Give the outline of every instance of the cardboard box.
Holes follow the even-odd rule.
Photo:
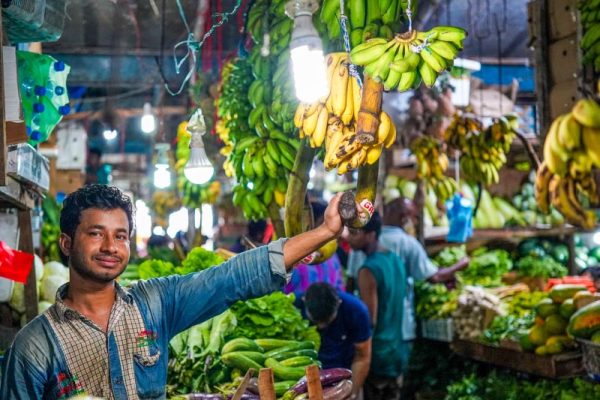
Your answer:
[[[56,140],[56,144],[58,148],[57,169],[62,170],[67,170],[84,169],[86,165],[87,145],[87,134],[85,129],[81,123],[74,121],[68,121],[59,125],[59,127],[55,132]]]
[[[551,44],[549,47],[549,61],[551,78],[554,85],[577,78],[579,65],[576,61],[578,58],[578,46],[576,36],[571,36]]]
[[[563,82],[555,86],[551,89],[549,98],[550,102],[550,118],[554,119],[562,114],[570,112],[577,99],[581,96],[577,89],[577,79],[572,80]]]
[[[49,164],[48,160],[37,151],[30,145],[26,143],[22,143],[8,146],[7,155],[7,174],[18,180],[26,182],[37,186],[45,191],[49,190],[50,185]]]
[[[60,193],[67,195],[84,186],[85,180],[85,174],[80,170],[60,170],[53,178],[50,192],[55,196]]]
[[[548,2],[549,26],[550,39],[551,41],[562,39],[576,34],[577,30],[577,0],[553,0]]]

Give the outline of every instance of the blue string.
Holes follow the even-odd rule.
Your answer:
[[[345,51],[349,54],[351,50],[350,38],[348,31],[348,19],[344,12],[344,0],[340,0],[340,19],[342,35],[342,39],[344,44]],[[359,86],[362,90],[363,85],[362,80],[355,64],[350,63],[348,66],[350,75],[356,78]]]
[[[241,6],[241,0],[237,0],[233,9],[229,12],[213,14],[213,17],[220,18],[218,22],[214,23],[208,31],[204,35],[200,42],[196,41],[194,36],[190,29],[186,19],[185,13],[180,0],[176,0],[177,6],[180,16],[183,21],[188,33],[187,39],[174,45],[173,50],[173,57],[175,65],[175,70],[178,75],[182,66],[190,57],[192,58],[194,67],[191,67],[179,88],[176,92],[171,91],[171,90],[165,82],[166,91],[172,96],[179,95],[191,78],[197,63],[197,53],[200,51],[206,40],[209,37],[215,32],[217,28],[228,22],[229,18],[235,15]],[[184,57],[179,60],[177,56],[177,48],[183,45],[187,45],[187,51]]]

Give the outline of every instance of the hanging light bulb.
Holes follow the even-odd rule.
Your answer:
[[[167,152],[169,148],[169,144],[165,143],[160,143],[155,146],[158,153],[154,173],[154,186],[161,189],[168,188],[171,184],[171,173],[169,169],[169,161],[168,157]]]
[[[184,168],[184,175],[192,184],[203,184],[208,182],[212,177],[214,173],[214,168],[211,163],[206,154],[202,137],[206,132],[206,127],[202,111],[200,108],[194,113],[188,122],[187,129],[191,135],[190,148],[190,157]]]
[[[328,88],[322,42],[312,22],[312,14],[319,8],[319,3],[315,0],[291,0],[286,5],[286,14],[295,21],[290,44],[290,49],[296,96],[301,102],[313,103],[327,94]]]
[[[111,141],[117,138],[118,134],[118,132],[116,129],[106,128],[103,131],[103,136],[107,141]]]
[[[155,131],[156,127],[156,121],[154,116],[152,113],[152,108],[150,103],[146,102],[143,107],[143,114],[141,118],[141,128],[142,132],[149,134]]]

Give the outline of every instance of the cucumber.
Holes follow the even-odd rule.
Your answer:
[[[273,357],[283,353],[293,352],[298,350],[307,349],[314,349],[314,343],[310,341],[304,341],[300,342],[296,342],[286,346],[271,350],[265,353],[265,356],[269,357]]]
[[[281,396],[288,390],[293,386],[295,385],[296,381],[292,380],[287,380],[289,381],[282,381],[274,383],[275,394],[279,397],[280,396]]]
[[[221,355],[221,361],[226,365],[233,368],[239,368],[244,374],[248,369],[253,368],[258,371],[263,367],[250,358],[242,354],[234,352],[233,353],[229,353]]]
[[[272,358],[267,358],[265,362],[265,366],[272,369],[274,374],[276,378],[283,380],[292,380],[296,381],[301,378],[305,375],[305,367],[286,367],[280,364],[279,362]]]
[[[235,352],[226,353],[231,357],[234,357],[239,355],[244,356],[250,359],[260,365],[263,366],[266,358],[264,354],[259,352],[251,351],[237,351]]]
[[[236,351],[250,351],[263,353],[264,349],[252,340],[251,339],[240,337],[242,338],[235,338],[224,344],[221,350],[221,353],[224,354]]]
[[[314,359],[310,357],[306,356],[295,356],[290,358],[280,361],[280,364],[286,367],[304,367],[313,363]]]
[[[255,339],[254,341],[257,345],[261,347],[266,351],[268,351],[287,346],[296,343],[296,341],[292,340],[270,339]]]
[[[271,357],[280,362],[282,361],[293,357],[300,356],[305,356],[309,357],[313,359],[317,359],[318,358],[318,354],[315,350],[311,349],[299,349],[301,350],[290,351],[282,353],[279,353]]]

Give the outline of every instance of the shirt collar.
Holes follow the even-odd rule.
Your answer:
[[[55,298],[55,309],[58,316],[60,320],[75,319],[84,318],[81,314],[74,310],[68,307],[64,302],[64,298],[66,297],[69,284],[68,282],[58,288]],[[132,304],[133,300],[131,295],[128,290],[124,288],[115,281],[115,286],[117,298],[117,302],[122,301],[127,304]]]

